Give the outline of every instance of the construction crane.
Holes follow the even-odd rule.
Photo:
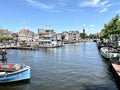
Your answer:
[[[51,30],[53,25],[54,24],[48,24],[44,26],[50,27]]]

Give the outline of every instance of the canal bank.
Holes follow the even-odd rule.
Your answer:
[[[120,73],[118,69],[120,69],[120,66],[116,64],[111,63],[110,68],[114,78],[118,88],[119,88],[119,90],[120,90],[120,76],[119,72]]]
[[[8,53],[7,56],[9,59],[8,63],[24,63],[30,66],[31,66],[31,75],[32,77],[30,83],[29,83],[22,85],[17,84],[17,83],[13,85],[0,86],[0,90],[46,90],[118,90],[118,88],[115,81],[113,76],[110,70],[109,63],[102,58],[98,50],[97,49],[96,43],[92,42],[80,42],[82,43],[74,44],[70,44],[60,48],[42,48],[38,50],[40,51],[26,50],[18,50],[8,49],[7,52]]]
[[[100,52],[102,57],[106,59],[104,60],[108,60],[110,62],[110,66],[111,72],[112,72],[114,77],[119,89],[120,89],[120,52],[119,47],[118,47],[114,45],[101,43],[99,42],[97,42],[97,46],[99,51]]]

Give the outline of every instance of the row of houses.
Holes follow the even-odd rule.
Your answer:
[[[38,33],[37,34],[33,32],[28,29],[23,29],[18,32],[19,33],[14,33],[13,31],[13,33],[7,29],[0,29],[0,36],[13,36],[14,38],[14,40],[21,41],[31,42],[32,41],[42,41],[47,40],[45,41],[49,40],[56,41],[57,40],[58,41],[62,40],[60,41],[70,42],[68,43],[75,42],[79,42],[80,40],[80,32],[78,31],[72,31],[66,32],[68,31],[61,33],[57,33],[53,30],[38,29]]]

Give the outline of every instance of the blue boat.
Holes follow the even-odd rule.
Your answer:
[[[28,66],[24,64],[8,64],[4,62],[5,60],[2,59],[4,59],[6,58],[3,56],[2,57],[1,61],[2,60],[2,62],[0,65],[0,83],[7,83],[19,81],[25,80],[29,80],[31,77],[30,70],[31,72],[30,66]],[[6,55],[5,54],[3,51],[2,53],[0,49],[0,55],[2,55]]]

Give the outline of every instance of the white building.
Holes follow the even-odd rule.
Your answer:
[[[40,29],[42,30],[39,29],[38,33],[39,31],[39,46],[42,47],[55,47],[60,45],[62,43],[58,42],[57,35],[54,31],[55,30],[46,30]],[[60,36],[58,34],[58,36],[60,40]]]

